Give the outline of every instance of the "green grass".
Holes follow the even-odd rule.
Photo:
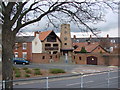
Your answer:
[[[21,77],[21,74],[20,73],[16,73],[15,76],[16,77]]]
[[[53,74],[64,73],[66,72],[62,69],[50,69],[49,72]]]
[[[25,70],[25,72],[31,74],[33,72],[29,69]]]
[[[34,73],[36,75],[42,75],[41,71],[39,70],[35,70]]]
[[[23,75],[26,77],[30,77],[30,75],[28,74]]]
[[[28,69],[27,67],[25,67],[21,69],[25,70],[29,70]]]
[[[32,70],[41,70],[39,68],[35,68]]]

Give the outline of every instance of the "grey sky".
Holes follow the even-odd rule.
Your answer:
[[[109,34],[110,33],[111,35],[113,30],[113,33],[117,33],[109,36],[114,36],[112,35],[117,36],[118,34],[117,30],[118,32],[118,14],[109,10],[108,10],[105,15],[107,15],[105,17],[105,21],[104,22],[100,22],[97,24],[95,24],[91,25],[99,29],[99,31],[100,29],[102,33],[98,34],[101,36],[102,36],[104,32]],[[35,23],[28,26],[22,29],[22,30],[27,32],[36,31],[40,31],[51,30],[51,29],[56,31],[54,32],[59,32],[60,30],[60,28],[56,30],[56,29],[52,27],[48,28],[46,28],[46,21],[47,23],[45,16],[39,23]],[[74,32],[81,33],[81,31],[76,25],[72,24],[71,25],[71,32]]]

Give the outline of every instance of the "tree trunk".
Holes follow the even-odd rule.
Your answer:
[[[3,26],[2,31],[2,80],[5,80],[5,90],[12,90],[13,86],[13,82],[9,80],[13,80],[13,65],[12,61],[13,55],[13,50],[15,39],[15,35],[13,35],[13,32],[9,30],[6,30],[9,28],[5,26]]]

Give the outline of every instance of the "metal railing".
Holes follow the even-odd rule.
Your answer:
[[[80,83],[76,83],[79,84],[80,88],[86,88],[85,84],[86,86],[86,76],[87,78],[93,75],[98,75],[99,74],[106,73],[107,75],[106,81],[108,82],[103,81],[99,83],[94,83],[94,87],[95,86],[102,84],[107,84],[107,88],[110,88],[110,82],[111,84],[110,80],[114,79],[109,76],[111,76],[110,73],[112,72],[119,71],[117,70],[110,70],[108,71],[96,72],[92,73],[88,73],[82,74],[84,73],[76,74],[63,75],[55,76],[43,77],[35,78],[23,79],[15,80],[11,80],[15,83],[16,82],[21,82],[25,81],[23,82],[28,81],[26,82],[32,81],[36,81],[45,80],[46,83],[44,88],[49,88],[49,84],[52,83],[48,81],[54,79],[59,79],[66,78],[71,77],[69,78],[79,76],[80,80]],[[9,82],[11,81],[2,81],[2,87],[3,89],[7,88],[5,87],[5,83]],[[87,87],[92,87],[92,85],[89,86],[88,84]],[[116,81],[113,83],[118,83]],[[116,77],[116,78],[120,78],[118,77],[120,76]],[[92,83],[93,82],[89,83],[92,84]]]

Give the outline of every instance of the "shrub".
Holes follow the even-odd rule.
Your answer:
[[[34,70],[41,70],[38,68],[34,68]]]
[[[20,73],[16,73],[15,76],[16,77],[21,77],[21,74]]]
[[[25,72],[31,74],[31,70],[27,69],[26,71],[25,69]]]
[[[23,75],[26,77],[30,77],[30,75],[28,74]]]
[[[25,67],[24,66],[23,70],[27,70],[29,68]]]
[[[66,72],[62,69],[50,69],[49,72],[53,74],[64,73]]]
[[[34,74],[37,75],[42,75],[42,73],[40,71],[36,70],[35,70]]]
[[[80,53],[87,53],[87,50],[86,52],[85,47],[82,47]]]
[[[15,75],[17,73],[21,73],[20,70],[21,69],[15,69]]]

